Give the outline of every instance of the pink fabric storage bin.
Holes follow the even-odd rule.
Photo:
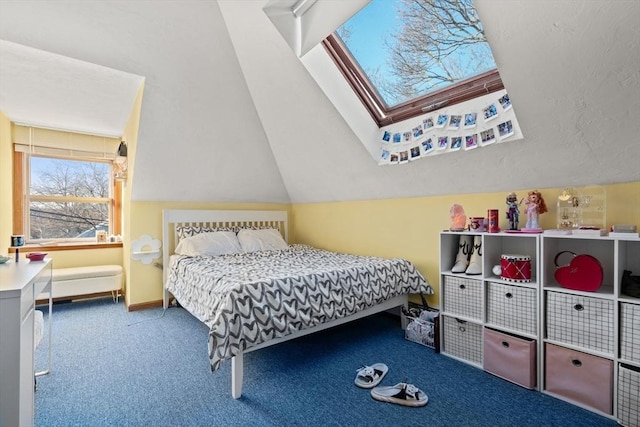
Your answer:
[[[607,414],[612,414],[613,372],[613,362],[610,360],[547,343],[545,347],[546,354],[545,361],[545,390],[579,403],[589,406]]]
[[[484,370],[500,377],[529,389],[534,389],[537,383],[536,378],[536,341],[507,334],[502,333],[485,327],[484,331],[483,350],[484,348],[483,366]]]

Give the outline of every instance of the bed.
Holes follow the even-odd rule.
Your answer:
[[[232,359],[232,397],[238,398],[242,395],[243,355],[249,352],[406,304],[410,293],[432,294],[433,290],[412,263],[405,260],[360,256],[331,252],[305,245],[288,244],[288,223],[286,211],[241,211],[163,210],[164,272],[163,306],[167,309],[172,294],[180,305],[209,327],[209,356],[212,371],[216,371],[225,360]]]

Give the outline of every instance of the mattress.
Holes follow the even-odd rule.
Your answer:
[[[233,254],[211,257],[171,256],[166,287],[183,307],[209,327],[209,355],[212,370],[217,370],[222,362],[258,344],[333,320],[345,317],[400,295],[412,293],[432,294],[433,290],[411,262],[401,259],[388,259],[331,252],[305,245],[291,245],[287,249]]]

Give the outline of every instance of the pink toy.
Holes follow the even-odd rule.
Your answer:
[[[526,206],[527,220],[526,226],[522,231],[527,231],[540,230],[541,228],[538,222],[539,215],[548,211],[547,207],[543,198],[541,194],[538,190],[529,191],[526,200],[523,200]]]

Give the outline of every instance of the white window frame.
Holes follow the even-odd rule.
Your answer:
[[[77,244],[96,243],[96,237],[81,238],[31,239],[31,201],[107,203],[108,211],[109,232],[117,235],[122,233],[122,187],[127,176],[116,176],[116,172],[121,171],[123,167],[116,164],[117,160],[116,154],[122,142],[121,138],[94,135],[44,128],[38,128],[23,124],[12,123],[12,136],[14,147],[14,192],[13,196],[14,210],[14,233],[24,235],[27,242],[43,244],[45,242],[68,242]],[[31,195],[31,156],[56,159],[107,163],[109,167],[109,197],[72,197]]]
[[[96,237],[78,238],[67,237],[65,238],[53,238],[31,239],[31,202],[61,202],[96,203],[107,203],[108,212],[109,232],[114,233],[114,166],[113,161],[96,159],[89,156],[83,156],[79,155],[71,156],[59,156],[40,154],[35,154],[25,153],[25,163],[24,168],[25,174],[23,194],[25,198],[24,209],[24,230],[26,243],[33,243],[54,242],[58,243],[71,242],[75,243],[96,242]],[[105,163],[109,164],[109,197],[104,198],[87,197],[35,195],[30,194],[31,184],[31,156],[43,158],[101,163]]]

